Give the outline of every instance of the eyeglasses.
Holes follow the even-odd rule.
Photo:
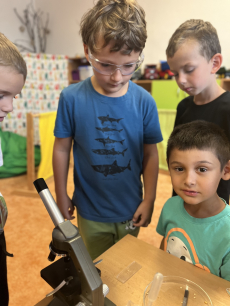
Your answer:
[[[118,65],[107,63],[102,62],[94,57],[89,50],[89,62],[94,69],[98,72],[104,75],[112,75],[115,71],[119,69],[122,75],[130,75],[134,73],[135,71],[139,69],[144,59],[144,55],[145,54],[141,53],[137,61],[135,62],[122,65]]]

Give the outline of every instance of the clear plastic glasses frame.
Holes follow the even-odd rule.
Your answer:
[[[120,65],[119,65],[108,63],[103,62],[94,57],[90,51],[89,49],[89,62],[93,68],[94,69],[98,72],[104,75],[111,75],[115,73],[115,71],[120,70],[121,74],[124,76],[133,74],[133,73],[139,69],[144,59],[144,55],[142,52],[139,57],[139,58],[136,62]]]

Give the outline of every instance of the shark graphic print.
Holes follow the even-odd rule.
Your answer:
[[[102,122],[100,123],[105,124],[103,123],[109,121],[111,123],[115,122],[120,123],[118,122],[124,118],[114,119],[116,118],[110,118],[108,114],[107,116],[99,116],[98,119]]]
[[[105,149],[91,150],[95,153],[101,155],[120,155],[120,154],[124,156],[125,151],[127,151],[127,148],[120,152],[121,151],[117,151],[113,148],[110,150]]]
[[[121,133],[119,132],[123,131],[123,129],[119,129],[119,130],[114,128],[104,127],[105,128],[96,127],[96,129],[103,132],[103,133],[108,132],[115,131]]]
[[[97,116],[98,123],[95,127],[98,132],[98,137],[94,139],[97,141],[92,149],[93,154],[99,158],[99,156],[103,157],[103,155],[105,159],[102,163],[101,157],[99,163],[95,163],[91,165],[94,170],[102,174],[102,177],[106,177],[109,175],[113,176],[121,174],[127,169],[131,171],[131,159],[126,155],[130,153],[129,152],[128,147],[124,147],[125,138],[123,126],[124,118],[119,117],[117,118],[108,114],[105,115]],[[124,163],[124,156],[128,157],[128,161],[126,158],[126,166]]]
[[[123,146],[123,144],[125,140],[126,139],[120,140],[111,139],[109,136],[106,138],[98,138],[94,140],[96,140],[102,143],[103,143],[104,147],[107,143],[108,144],[121,143]]]
[[[130,163],[131,161],[130,159],[129,162],[127,166],[122,166],[118,165],[116,159],[112,164],[94,165],[92,165],[93,169],[98,172],[102,173],[105,177],[109,175],[114,175],[118,173],[124,172],[127,168],[128,169],[131,171]]]

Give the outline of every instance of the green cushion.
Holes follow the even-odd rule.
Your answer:
[[[27,153],[26,149],[27,145],[26,138],[11,132],[3,131],[0,129],[1,146],[3,155],[3,165],[0,169],[0,178],[4,178],[18,175],[27,172]],[[41,159],[40,150],[40,146],[35,146],[34,150],[35,166],[39,165]]]

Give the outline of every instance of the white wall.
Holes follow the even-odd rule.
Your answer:
[[[49,12],[50,18],[49,27],[51,32],[48,37],[47,53],[54,53],[65,54],[69,56],[82,55],[84,54],[83,49],[82,42],[81,38],[79,34],[80,22],[82,15],[93,6],[93,0],[36,0],[36,6],[45,12]]]
[[[28,39],[27,35],[23,35],[19,30],[19,26],[21,25],[20,21],[17,18],[14,12],[14,8],[18,8],[17,9],[20,13],[24,11],[22,10],[27,7],[28,1],[29,0],[0,0],[0,32],[4,33],[8,38],[14,42],[15,42],[16,39],[20,38],[24,39]]]
[[[146,57],[148,63],[153,62],[157,62],[160,60],[165,60],[165,50],[172,34],[180,24],[189,19],[202,19],[211,22],[217,30],[222,49],[222,54],[224,59],[223,64],[228,68],[230,68],[230,20],[229,16],[230,8],[230,0],[154,0],[141,0],[138,2],[142,5],[146,12],[148,36],[145,53]]]
[[[144,63],[157,63],[161,60],[166,60],[165,51],[169,38],[178,26],[187,19],[198,18],[211,22],[216,28],[218,32],[222,48],[222,52],[224,60],[223,65],[230,69],[230,21],[229,17],[230,7],[230,0],[138,0],[146,12],[148,36],[145,52],[146,59]],[[81,39],[79,35],[79,24],[83,13],[93,6],[94,0],[33,0],[37,8],[40,8],[44,13],[48,12],[50,17],[49,27],[51,31],[48,37],[47,49],[46,52],[51,53],[65,54],[73,57],[77,54],[82,55],[83,51]],[[0,31],[13,41],[19,37],[27,38],[25,33],[22,34],[18,29],[20,24],[13,11],[13,7],[17,7],[19,12],[21,13],[30,0],[1,0],[0,9]]]

